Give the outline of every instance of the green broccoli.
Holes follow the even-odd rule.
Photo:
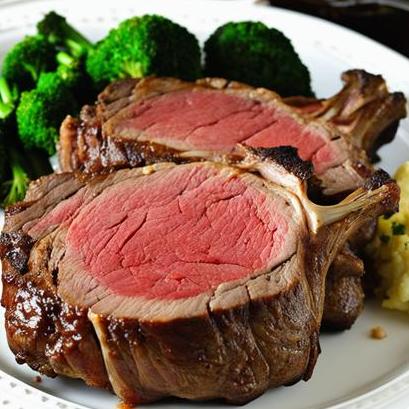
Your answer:
[[[17,126],[20,139],[25,147],[30,148],[39,148],[44,150],[51,155],[55,153],[55,145],[58,139],[59,133],[59,127],[62,121],[67,114],[75,114],[78,110],[78,105],[69,83],[65,82],[58,72],[41,74],[36,88],[30,91],[23,92],[16,112]]]
[[[53,11],[46,15],[37,25],[38,32],[48,39],[49,42],[57,47],[69,50],[72,55],[76,57],[80,57],[87,53],[92,47],[92,43],[68,23],[64,17]]]
[[[62,78],[67,86],[70,87],[79,105],[89,103],[94,101],[98,91],[95,87],[95,85],[84,68],[84,60],[82,59],[75,58],[65,52],[59,52],[57,55],[57,60],[59,64],[57,70],[58,75]]]
[[[11,89],[6,79],[2,76],[0,79],[0,198],[2,205],[6,206],[23,199],[30,179],[35,179],[52,171],[48,158],[43,152],[24,149],[17,135],[15,110],[19,97],[17,86]]]
[[[33,88],[42,72],[55,70],[56,66],[56,52],[55,47],[51,44],[43,36],[38,35],[34,36],[28,36],[14,46],[6,55],[3,63],[2,72],[4,79],[10,84],[17,86],[20,91]]]
[[[18,91],[16,85],[11,90],[7,81],[4,77],[0,77],[0,121],[3,121],[10,117],[15,107],[15,104],[18,98]]]
[[[14,110],[19,97],[17,87],[12,90],[4,77],[0,77],[0,182],[4,181],[7,165],[7,151],[6,147],[11,144],[13,144],[19,139],[15,138],[11,139],[6,137],[13,132],[15,136],[15,119]]]
[[[25,150],[18,144],[18,140],[15,133],[8,126],[4,127],[4,123],[0,123],[0,163],[2,167],[0,178],[1,182],[0,191],[1,205],[7,206],[19,201],[24,198],[29,181],[37,178],[43,175],[51,173],[52,169],[47,155],[42,152],[35,150]]]
[[[125,77],[140,77],[153,74],[174,76],[189,80],[199,77],[201,72],[200,50],[197,38],[185,28],[164,17],[153,15],[146,15],[141,17],[134,17],[120,23],[118,27],[113,30],[89,52],[86,64],[87,70],[93,80],[100,86],[117,79]]]
[[[290,41],[284,34],[273,28],[269,28],[260,22],[232,22],[219,27],[208,39],[205,44],[205,69],[206,75],[223,77],[257,86],[271,89],[283,96],[292,96],[297,95],[312,96],[309,71],[299,58]]]
[[[18,148],[18,139],[15,133],[14,113],[12,111],[9,115],[0,119],[0,189],[1,205],[7,206],[23,199],[29,180],[27,169],[27,165],[23,157],[23,153]],[[5,87],[7,87],[6,82],[2,79]]]
[[[11,170],[11,178],[2,184],[2,191],[6,194],[3,199],[2,206],[8,206],[13,204],[24,199],[25,194],[30,180],[22,161],[22,157],[14,147],[10,147],[12,148],[7,149],[7,153]]]

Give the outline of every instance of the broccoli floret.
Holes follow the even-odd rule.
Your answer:
[[[24,198],[27,186],[30,178],[35,179],[52,171],[48,158],[43,152],[24,149],[17,135],[15,109],[19,96],[16,86],[11,90],[8,83],[4,77],[0,77],[0,199],[3,206],[10,205]]]
[[[273,28],[269,28],[260,22],[232,22],[219,27],[208,39],[205,44],[205,67],[206,75],[224,77],[228,79],[240,81],[252,85],[271,89],[283,96],[292,96],[297,95],[312,96],[309,71],[299,58],[290,41],[284,34]]]
[[[92,47],[92,43],[68,23],[64,17],[53,11],[46,15],[37,25],[38,32],[48,39],[48,41],[58,47],[69,50],[73,56],[79,57],[87,53]]]
[[[20,91],[33,88],[42,72],[55,70],[56,66],[56,58],[55,60],[56,51],[53,45],[48,42],[43,36],[38,35],[34,36],[28,36],[14,46],[6,55],[3,63],[2,72],[3,76],[8,83],[18,86]]]
[[[17,139],[18,138],[12,138],[16,140],[12,141],[6,137],[11,131],[15,129],[14,112],[16,101],[18,97],[17,89],[11,90],[5,78],[1,76],[0,81],[0,194],[3,199],[10,189],[7,185],[7,181],[10,177],[9,173],[10,167],[10,156],[8,151]]]
[[[0,162],[4,168],[5,173],[1,174],[0,196],[2,206],[7,206],[19,201],[23,200],[30,180],[36,179],[41,176],[53,172],[47,155],[40,151],[32,150],[25,150],[17,144],[13,144],[8,136],[4,142],[0,137]],[[15,134],[10,135],[13,139],[17,139]]]
[[[7,181],[2,185],[2,189],[8,191],[3,201],[3,206],[8,206],[24,199],[25,194],[30,180],[24,166],[22,162],[22,157],[15,148],[9,148],[8,151],[9,161],[11,169],[11,179]]]
[[[25,147],[30,148],[39,148],[43,149],[51,155],[55,153],[55,145],[58,139],[59,133],[59,127],[64,117],[69,113],[74,114],[78,111],[78,106],[73,93],[70,87],[60,76],[57,72],[41,74],[36,88],[30,91],[23,92],[16,113],[17,125],[20,138]]]
[[[0,178],[1,182],[0,187],[1,202],[4,207],[23,199],[25,194],[29,179],[25,166],[22,155],[19,151],[16,144],[18,140],[15,134],[15,124],[13,120],[14,115],[10,114],[9,116],[0,120],[0,163],[1,169]]]
[[[200,50],[197,38],[185,28],[163,17],[155,15],[146,15],[141,17],[134,17],[120,23],[118,27],[113,30],[89,52],[86,64],[87,70],[93,80],[100,86],[117,79],[125,77],[140,77],[148,75],[174,76],[189,80],[197,78],[201,73]]]
[[[23,200],[29,181],[52,172],[52,169],[48,157],[44,152],[36,150],[27,150],[22,147],[16,134],[15,125],[14,121],[0,121],[0,164],[1,168],[0,175],[0,201],[3,206],[8,206],[18,201]]]

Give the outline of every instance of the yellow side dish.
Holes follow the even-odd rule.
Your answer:
[[[399,310],[409,312],[409,162],[405,162],[398,170],[395,176],[401,190],[400,208],[399,212],[390,217],[381,217],[378,222],[377,231],[374,239],[368,246],[367,251],[380,278],[380,285],[378,289],[379,294],[383,297],[383,301],[382,305],[386,308]]]

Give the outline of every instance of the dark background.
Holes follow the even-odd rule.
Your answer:
[[[392,48],[409,57],[409,0],[388,1],[384,1],[382,6],[375,0],[369,4],[367,0],[357,0],[353,1],[349,0],[269,0],[271,4],[277,6],[299,11],[326,19],[350,28],[354,30],[362,33]],[[390,3],[391,5],[385,7],[384,3]]]

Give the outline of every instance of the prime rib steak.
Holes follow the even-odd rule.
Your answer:
[[[87,172],[99,172],[103,169],[137,166],[170,160],[181,162],[200,158],[215,159],[226,154],[234,153],[238,143],[256,147],[295,146],[302,160],[311,160],[324,192],[327,195],[354,190],[367,176],[367,158],[362,148],[370,151],[380,144],[385,132],[394,127],[405,114],[405,97],[400,93],[389,94],[382,78],[358,71],[344,73],[345,87],[339,94],[326,101],[315,101],[293,98],[286,103],[274,92],[220,79],[209,78],[190,83],[168,78],[129,79],[110,85],[100,94],[97,105],[84,107],[78,120],[68,116],[61,128],[59,152],[61,171],[81,170]],[[382,121],[368,116],[374,113],[381,114]]]
[[[335,96],[326,100],[316,100],[297,97],[282,101],[275,93],[221,80],[209,79],[193,84],[171,79],[126,80],[109,86],[100,96],[96,105],[84,107],[79,119],[68,117],[62,126],[59,153],[61,168],[65,171],[80,170],[96,174],[107,169],[139,166],[165,160],[180,162],[196,160],[198,156],[213,160],[234,149],[236,142],[266,146],[281,144],[292,144],[300,149],[303,158],[313,159],[321,176],[325,181],[327,193],[344,192],[359,186],[372,171],[361,149],[374,157],[379,146],[393,137],[399,120],[405,115],[405,97],[400,93],[390,93],[382,77],[369,74],[360,70],[352,70],[343,74],[344,88]],[[362,261],[346,248],[338,263],[334,264],[328,276],[326,304],[322,326],[334,329],[348,329],[362,310],[364,297],[360,280],[364,270]]]
[[[316,205],[306,196],[306,181],[311,175],[311,166],[297,157],[293,148],[268,149],[248,149],[236,165],[202,161],[184,164],[163,163],[93,176],[75,172],[50,175],[32,183],[24,201],[7,210],[4,230],[0,239],[0,254],[3,265],[3,286],[2,303],[6,310],[6,328],[9,345],[19,360],[48,375],[60,374],[81,378],[90,385],[111,388],[124,402],[137,403],[173,396],[191,399],[221,398],[233,403],[244,403],[258,396],[268,388],[310,378],[319,352],[318,338],[323,308],[326,273],[332,261],[352,233],[369,219],[396,208],[399,196],[398,186],[383,171],[376,172],[366,183],[337,205]]]
[[[178,162],[193,161],[204,158],[216,160],[228,154],[235,154],[237,145],[242,144],[255,147],[270,147],[288,145],[296,147],[301,158],[313,162],[316,173],[328,193],[338,193],[340,188],[338,181],[342,181],[342,190],[351,190],[362,181],[359,168],[360,154],[348,141],[317,122],[305,120],[290,108],[272,91],[257,89],[219,79],[205,79],[193,84],[170,78],[147,78],[140,80],[126,80],[108,87],[99,97],[99,105],[84,108],[79,122],[69,117],[62,125],[60,140],[60,159],[61,169],[66,171],[80,168],[87,172],[98,172],[102,168],[116,168],[154,163],[160,161],[172,160]]]

